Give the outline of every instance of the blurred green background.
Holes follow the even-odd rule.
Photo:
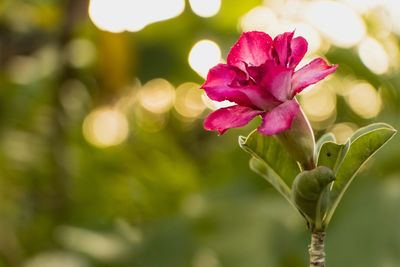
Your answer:
[[[202,129],[202,119],[212,110],[222,105],[208,100],[199,88],[208,69],[223,59],[242,30],[263,30],[273,35],[294,29],[309,40],[309,52],[303,63],[319,55],[340,66],[334,76],[299,96],[301,103],[312,123],[317,137],[330,130],[342,143],[357,128],[375,121],[387,122],[400,130],[400,3],[396,0],[289,1],[267,0],[117,0],[0,0],[0,267],[51,267],[130,266],[139,267],[307,267],[307,247],[309,239],[305,224],[295,210],[263,180],[248,169],[248,156],[237,146],[237,137],[248,133],[257,126],[257,121],[243,129],[233,130],[221,137]],[[329,229],[327,240],[328,266],[400,267],[400,135],[397,135],[363,170],[350,188],[337,211]]]

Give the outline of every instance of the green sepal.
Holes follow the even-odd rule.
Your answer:
[[[303,111],[301,109],[297,114],[293,120],[292,125],[290,129],[274,136],[280,143],[295,161],[299,163],[303,171],[315,168],[315,144],[314,135],[310,124]]]
[[[323,230],[323,222],[329,202],[330,185],[335,178],[335,176],[332,170],[324,166],[317,166],[315,169],[301,172],[295,179],[292,188],[292,199],[295,205],[300,212],[307,220],[311,230]]]

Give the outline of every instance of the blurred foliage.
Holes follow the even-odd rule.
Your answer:
[[[244,267],[278,266],[285,267],[306,266],[308,235],[300,216],[262,179],[248,169],[248,156],[237,146],[237,136],[249,133],[257,124],[252,124],[244,129],[230,131],[222,137],[202,130],[202,119],[209,111],[198,103],[193,93],[187,93],[193,100],[189,115],[183,116],[176,103],[163,112],[150,112],[140,97],[148,81],[163,77],[176,88],[182,83],[193,82],[199,84],[204,80],[188,65],[188,55],[192,46],[201,39],[211,39],[221,46],[223,58],[240,33],[239,21],[244,14],[262,3],[258,1],[223,0],[218,15],[203,19],[192,12],[187,1],[184,13],[175,18],[149,25],[139,32],[110,33],[97,29],[87,15],[87,2],[76,0],[1,0],[0,8],[0,266],[46,267],[50,266],[73,267],[104,266],[167,267]],[[400,134],[364,168],[344,198],[328,231],[327,248],[329,266],[395,267],[400,265],[400,164]],[[326,104],[323,97],[332,96],[335,111],[327,117],[313,122],[317,137],[330,130],[344,138],[357,128],[374,121],[385,121],[400,130],[400,77],[398,64],[392,64],[388,71],[378,74],[365,66],[355,47],[341,48],[324,39],[319,53],[340,66],[337,76],[323,84],[332,93],[318,97],[305,95],[302,104],[312,103],[307,110]],[[366,116],[353,106],[361,104],[345,93],[357,81],[364,81],[363,89],[373,88],[372,95],[380,98],[383,104],[375,114]],[[384,37],[389,61],[399,61],[399,34],[390,31]],[[374,16],[373,10],[361,15],[367,26],[367,33],[377,38],[386,30]],[[101,119],[90,121],[87,116],[94,110],[105,106],[111,108]],[[284,10],[290,1],[272,1],[265,1],[265,5]]]

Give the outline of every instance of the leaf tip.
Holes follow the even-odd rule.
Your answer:
[[[245,145],[247,138],[248,137],[243,136],[239,136],[238,138],[238,142],[240,147],[243,148],[244,144]]]

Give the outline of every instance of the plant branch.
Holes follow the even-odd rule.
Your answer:
[[[325,232],[312,232],[311,243],[309,247],[310,263],[309,267],[325,267],[325,247],[324,243],[325,237]]]

